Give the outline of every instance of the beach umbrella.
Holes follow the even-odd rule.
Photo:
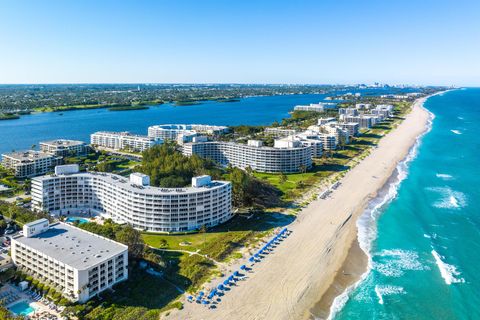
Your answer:
[[[204,294],[204,292],[202,291],[201,292],[200,290],[199,295],[201,298]]]
[[[246,265],[241,265],[240,268],[241,270],[245,270],[246,269]]]
[[[219,290],[223,290],[224,289],[223,284],[219,284],[217,287]]]
[[[229,280],[228,279],[224,281],[223,284],[225,285],[229,285]]]
[[[239,276],[239,272],[237,271],[235,271],[234,274],[234,276]]]
[[[249,262],[254,262],[254,257],[250,257],[249,260]]]
[[[207,300],[203,300],[201,303],[205,305],[209,303]]]

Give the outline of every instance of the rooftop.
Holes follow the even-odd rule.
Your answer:
[[[77,140],[58,139],[54,140],[47,141],[41,142],[39,143],[41,144],[50,145],[66,147],[72,146],[81,145],[85,144],[85,142]]]
[[[129,192],[133,192],[139,194],[155,195],[164,194],[181,194],[196,193],[209,190],[213,188],[219,187],[229,183],[226,181],[212,181],[210,184],[200,187],[166,188],[156,187],[147,185],[145,186],[133,184],[129,179],[119,175],[108,173],[98,172],[81,172],[83,173],[66,174],[66,176],[79,176],[87,178],[90,177],[95,177]],[[46,175],[34,178],[34,180],[47,180],[56,175]]]
[[[124,245],[64,223],[59,222],[50,225],[46,231],[30,237],[26,237],[22,235],[14,236],[14,240],[51,257],[56,260],[80,270],[86,269],[98,263],[115,256],[125,251],[128,247]]]
[[[32,160],[45,158],[49,158],[54,157],[50,154],[34,150],[27,150],[25,151],[20,151],[8,153],[3,154],[3,156],[11,157],[12,158],[23,161],[28,161]]]

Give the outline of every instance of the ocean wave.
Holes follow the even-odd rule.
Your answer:
[[[373,267],[373,262],[371,252],[372,244],[377,237],[377,226],[376,221],[382,212],[382,209],[396,197],[401,182],[407,177],[409,164],[417,155],[422,139],[432,128],[435,115],[429,111],[429,117],[426,130],[422,134],[418,136],[415,143],[410,150],[405,159],[398,164],[395,172],[383,192],[381,190],[378,197],[370,202],[367,208],[357,221],[358,239],[361,249],[367,254],[368,260],[368,266],[367,270],[356,283],[349,287],[340,295],[335,298],[330,309],[328,320],[333,319],[338,312],[342,309],[347,302],[352,292],[366,279]]]
[[[451,132],[457,135],[461,135],[463,133],[458,130],[450,130]]]
[[[407,271],[414,271],[429,270],[429,267],[424,265],[420,262],[418,253],[414,251],[408,250],[394,249],[392,250],[383,250],[379,253],[375,254],[375,260],[373,263],[373,269],[374,269],[383,275],[389,277],[399,277],[403,275]]]
[[[425,189],[429,191],[434,192],[438,194],[440,198],[432,204],[435,208],[454,209],[460,209],[467,206],[467,199],[464,193],[454,190],[449,187],[430,187]]]
[[[462,283],[466,281],[463,278],[459,277],[461,274],[454,265],[451,265],[443,261],[442,258],[445,259],[445,258],[441,256],[434,250],[431,251],[431,252],[435,260],[437,266],[440,272],[441,276],[444,280],[447,285],[449,285],[453,283]]]
[[[403,287],[398,286],[386,285],[376,285],[375,288],[375,292],[378,298],[378,303],[383,305],[384,303],[383,297],[385,296],[401,294],[406,294],[406,292]]]
[[[448,174],[441,173],[437,173],[436,176],[436,177],[441,179],[444,180],[452,180],[454,179],[453,176],[452,176]]]

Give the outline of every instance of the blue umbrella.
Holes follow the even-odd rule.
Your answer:
[[[254,262],[254,257],[250,257],[249,260],[249,262]]]
[[[199,293],[199,296],[203,296],[204,294],[203,290],[202,292],[201,290]]]
[[[245,270],[246,269],[246,265],[241,265],[240,268],[241,270]]]
[[[224,288],[225,287],[221,284],[220,284],[216,287],[220,290],[223,290]]]
[[[229,285],[229,280],[228,279],[224,281],[223,284],[225,285]]]
[[[209,303],[207,300],[203,300],[202,303],[203,304],[205,305]]]

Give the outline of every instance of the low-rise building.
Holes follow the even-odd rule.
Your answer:
[[[40,142],[40,148],[42,152],[47,153],[58,156],[66,157],[71,156],[81,156],[87,154],[88,147],[86,143],[82,141],[62,139],[57,139],[55,140]]]
[[[192,179],[192,187],[178,188],[165,188],[150,186],[149,177],[140,173],[134,173],[130,175],[130,179],[114,174],[89,172],[78,172],[78,168],[61,166],[56,168],[56,174],[43,176],[32,179],[32,206],[34,210],[46,211],[55,215],[68,215],[79,211],[102,215],[119,223],[127,223],[136,229],[154,232],[171,232],[186,231],[198,229],[202,226],[211,227],[224,222],[232,217],[232,196],[231,183],[226,181],[212,181],[209,176]]]
[[[15,176],[19,178],[25,178],[45,174],[53,170],[56,165],[61,164],[62,160],[62,157],[34,150],[29,150],[25,151],[2,154],[2,164],[5,168],[13,171]]]
[[[122,150],[131,151],[142,152],[155,145],[163,143],[163,140],[158,138],[147,136],[132,134],[128,132],[117,132],[99,131],[91,134],[91,145],[97,146],[115,150]]]
[[[20,270],[53,287],[71,300],[84,303],[101,292],[128,278],[128,247],[116,242],[61,222],[50,224],[46,218],[23,225],[23,234],[12,237],[11,248],[11,255],[14,263]]]

